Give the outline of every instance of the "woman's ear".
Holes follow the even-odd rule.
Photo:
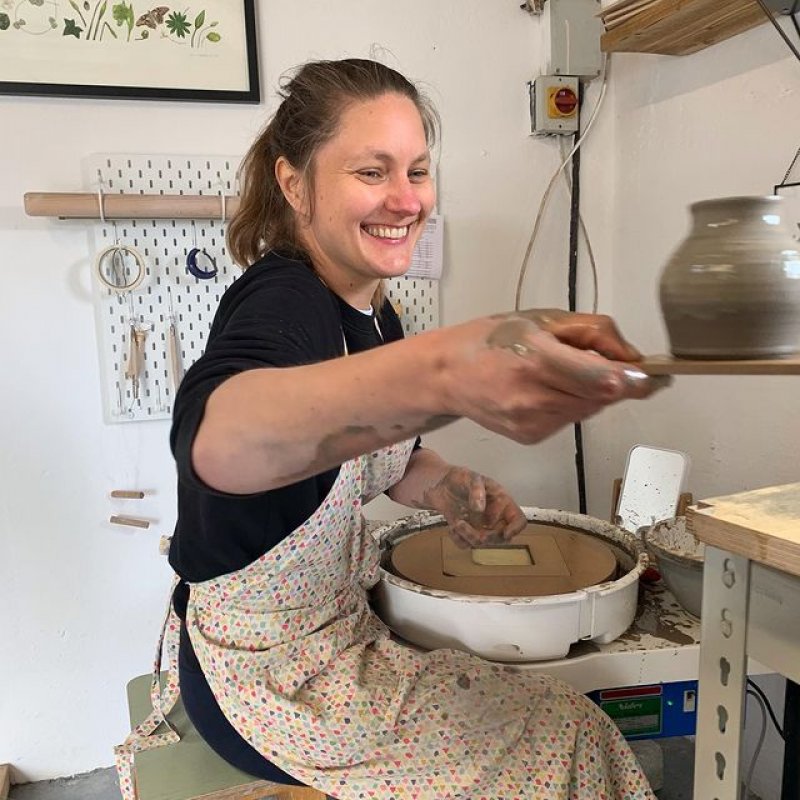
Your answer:
[[[287,201],[298,215],[307,216],[307,206],[305,186],[305,181],[301,172],[296,169],[284,156],[280,156],[275,162],[275,176],[283,194]]]

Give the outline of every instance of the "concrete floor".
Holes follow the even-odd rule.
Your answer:
[[[121,800],[114,768],[98,770],[69,778],[12,786],[9,800]],[[692,741],[685,738],[676,738],[660,740],[664,755],[663,778],[663,787],[657,794],[659,800],[692,800],[692,788],[691,779],[694,754]],[[759,800],[752,795],[750,800]]]

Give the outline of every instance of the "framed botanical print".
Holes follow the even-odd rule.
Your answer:
[[[53,95],[123,99],[133,98],[222,102],[260,102],[254,0],[191,0],[194,5],[153,5],[133,0],[0,0],[0,94]]]

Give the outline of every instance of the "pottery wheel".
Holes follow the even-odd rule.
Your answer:
[[[390,559],[391,569],[396,575],[425,587],[465,594],[495,596],[538,596],[564,594],[615,579],[618,562],[611,547],[598,538],[574,529],[554,525],[530,523],[527,528],[508,543],[461,549],[452,540],[446,526],[428,528],[403,539],[393,548]]]

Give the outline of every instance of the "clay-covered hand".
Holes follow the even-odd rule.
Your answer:
[[[595,351],[608,359],[626,362],[635,362],[641,358],[639,351],[624,339],[613,319],[606,315],[566,311],[561,309],[532,309],[505,316],[505,320],[517,316],[534,323],[545,331],[553,335],[558,341],[583,350]]]
[[[602,315],[582,314],[547,309],[523,311],[483,318],[448,329],[455,355],[449,363],[447,403],[456,416],[464,416],[491,430],[525,444],[538,442],[570,423],[586,419],[608,405],[624,399],[644,399],[670,383],[669,377],[649,377],[634,364],[641,357],[637,350],[625,341],[610,318]]]
[[[452,538],[458,546],[463,548],[503,542],[507,542],[526,527],[528,521],[519,506],[505,489],[495,481],[463,467],[450,467],[439,481],[426,490],[423,497],[425,506],[442,514],[448,524]]]

